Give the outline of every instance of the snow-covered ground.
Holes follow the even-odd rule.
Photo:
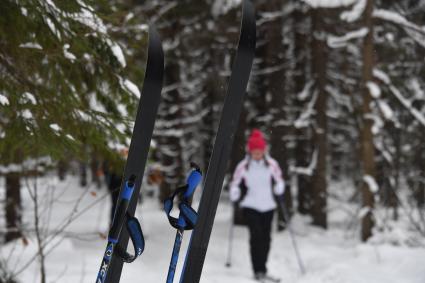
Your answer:
[[[409,247],[403,244],[393,245],[378,243],[361,244],[358,239],[358,231],[354,229],[347,230],[349,218],[344,216],[339,209],[330,209],[330,229],[326,231],[308,225],[308,219],[297,215],[293,219],[293,226],[301,256],[308,272],[301,276],[288,232],[273,233],[272,249],[269,259],[269,269],[271,274],[283,278],[282,282],[299,283],[425,283],[425,248]],[[62,239],[61,243],[46,258],[48,282],[94,282],[106,243],[98,234],[107,230],[110,202],[109,198],[104,198],[74,221],[55,241]],[[164,214],[156,201],[149,199],[137,209],[137,215],[141,221],[146,239],[146,248],[142,257],[135,262],[124,266],[121,282],[165,282],[175,232],[169,225]],[[235,231],[232,268],[225,267],[231,209],[227,199],[224,195],[218,210],[201,281],[206,283],[221,282],[253,282],[248,251],[248,231],[242,227],[237,227]],[[64,183],[56,183],[53,177],[39,180],[40,184],[50,183],[49,191],[50,198],[55,200],[51,209],[50,220],[46,220],[42,226],[53,232],[73,210],[76,201],[82,196],[78,211],[98,200],[106,193],[105,189],[97,190],[93,187],[86,189],[80,188],[76,179],[70,178]],[[0,248],[0,262],[7,261],[9,269],[15,271],[24,265],[28,258],[35,254],[37,249],[35,238],[29,237],[29,245],[24,245],[22,240]],[[39,264],[35,262],[19,275],[21,282],[39,282]],[[26,224],[32,223],[33,205],[27,191],[23,190],[25,213],[24,218]],[[183,256],[190,234],[186,232],[181,252]],[[4,227],[4,222],[0,222],[0,227]],[[182,257],[179,262],[181,269]],[[47,210],[44,215],[49,215]]]

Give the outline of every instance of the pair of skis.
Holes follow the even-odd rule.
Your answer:
[[[198,283],[200,279],[216,212],[228,161],[230,156],[232,145],[244,99],[255,53],[256,35],[256,25],[254,8],[250,0],[244,0],[240,35],[238,47],[230,79],[212,154],[204,183],[196,224],[193,230],[179,283]],[[116,245],[126,248],[129,238],[128,230],[122,229],[126,214],[130,216],[134,215],[137,199],[130,196],[139,194],[154,124],[160,98],[164,66],[163,55],[161,44],[155,30],[150,27],[149,34],[149,50],[144,83],[142,91],[127,162],[124,173],[123,183],[120,190],[120,197],[112,226],[108,236],[108,243],[96,283],[119,283],[124,260],[114,250]],[[178,250],[175,246],[171,266],[178,255]],[[180,239],[174,245],[179,245]],[[176,270],[171,268],[171,273]]]

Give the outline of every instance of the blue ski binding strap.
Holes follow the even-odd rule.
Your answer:
[[[127,214],[126,217],[126,228],[129,234],[132,243],[134,248],[135,254],[131,256],[122,246],[118,244],[116,248],[117,255],[126,263],[132,263],[136,258],[142,254],[144,250],[145,244],[143,233],[138,219]]]
[[[169,283],[173,283],[175,272],[176,271],[179,254],[183,237],[184,230],[193,230],[198,220],[198,214],[190,205],[190,199],[199,183],[201,182],[202,176],[201,171],[197,165],[193,163],[191,163],[192,170],[189,175],[186,182],[187,184],[175,190],[171,197],[165,200],[164,205],[164,209],[170,223],[173,227],[177,229],[176,235],[166,282]],[[169,215],[173,207],[174,197],[179,194],[183,196],[179,204],[180,213],[178,219]]]
[[[170,225],[175,228],[179,230],[192,230],[196,224],[198,216],[197,212],[189,205],[189,200],[198,185],[202,179],[202,173],[199,168],[199,167],[192,163],[192,167],[194,168],[190,173],[187,179],[187,184],[181,187],[177,188],[171,197],[167,198],[164,202],[164,210],[168,218]],[[172,217],[170,214],[173,208],[174,198],[179,194],[183,194],[183,198],[179,205],[180,214],[178,218]]]
[[[116,252],[119,245],[118,242],[119,236],[121,232],[124,221],[128,218],[127,213],[129,202],[133,194],[134,189],[136,180],[136,175],[132,174],[124,184],[123,190],[120,194],[112,223],[108,235],[108,241],[96,281],[96,283],[104,283],[107,275],[113,254]],[[123,256],[129,256],[126,258],[130,260],[134,258],[133,257],[127,254],[123,254]],[[140,239],[140,235],[142,235],[140,230],[139,238],[138,236],[135,237]],[[132,228],[135,224],[131,224]],[[141,249],[141,246],[136,247]],[[136,220],[137,224],[139,222]]]

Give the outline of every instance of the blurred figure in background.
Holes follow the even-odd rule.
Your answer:
[[[111,196],[111,200],[110,223],[112,224],[113,219],[119,195],[122,177],[124,163],[127,158],[128,154],[128,149],[123,149],[119,151],[120,158],[121,157],[119,161],[105,161],[103,164],[103,171],[107,188]]]
[[[266,279],[274,279],[267,274],[267,269],[266,265],[270,247],[271,239],[271,227],[274,211],[277,205],[274,197],[281,198],[283,195],[285,186],[280,167],[278,163],[266,153],[267,145],[266,141],[261,131],[254,129],[249,138],[247,144],[248,155],[238,164],[234,173],[230,189],[230,197],[232,202],[240,202],[245,220],[249,229],[250,237],[250,251],[251,259],[254,275],[256,280],[262,281]]]
[[[144,178],[143,191],[143,193],[147,196],[145,197],[155,198],[159,199],[160,189],[160,187],[164,180],[164,174],[160,165],[155,163],[150,165],[149,165],[147,169],[146,178]]]

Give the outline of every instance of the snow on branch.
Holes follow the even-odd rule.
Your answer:
[[[342,13],[340,17],[341,19],[350,23],[355,21],[359,19],[363,13],[365,9],[367,1],[368,0],[358,0],[356,4],[354,5],[350,11],[346,11]]]
[[[77,13],[67,13],[66,15],[76,21],[83,25],[84,25],[96,32],[100,33],[101,34],[107,34],[107,28],[106,26],[103,22],[93,11],[88,8],[84,7]]]
[[[362,38],[367,35],[369,31],[368,28],[364,27],[360,29],[355,31],[349,32],[342,36],[334,36],[332,35],[328,36],[327,41],[328,46],[332,48],[340,48],[346,46],[347,42],[354,39]]]
[[[124,79],[126,80],[122,80],[122,85],[123,87],[137,98],[140,98],[141,94],[139,89],[136,84],[129,80],[130,79]]]
[[[375,136],[379,134],[381,130],[384,126],[384,123],[380,116],[375,114],[369,113],[370,114],[365,114],[365,119],[368,119],[373,121],[373,125],[371,129],[372,132]]]
[[[387,74],[381,70],[376,68],[374,68],[373,71],[373,76],[385,83],[386,85],[390,85],[391,84],[391,80]]]
[[[120,46],[115,42],[109,39],[107,39],[106,42],[108,45],[114,56],[123,68],[126,67],[126,62],[123,51],[122,50]]]
[[[4,106],[6,106],[10,104],[9,100],[8,99],[6,96],[0,93],[0,104]]]
[[[50,124],[49,127],[56,132],[58,132],[62,130],[62,129],[58,124],[54,123],[55,124]]]
[[[259,70],[253,71],[252,75],[256,76],[263,75],[267,75],[280,71],[285,68],[286,64],[282,64],[278,65],[261,69]],[[232,72],[228,73],[231,74],[231,73]]]
[[[86,26],[95,32],[106,35],[108,31],[106,26],[102,19],[98,17],[91,6],[85,5],[82,1],[78,1],[82,7],[78,13],[65,13],[66,16],[80,23],[81,24]],[[113,55],[118,61],[122,68],[126,68],[126,62],[124,54],[120,46],[116,42],[111,40],[108,37],[105,41],[109,47]],[[67,58],[71,59],[69,55]]]
[[[371,207],[367,206],[365,206],[361,208],[358,213],[358,218],[361,219],[365,217],[367,215],[372,212],[372,211]]]
[[[66,58],[72,62],[73,62],[77,59],[75,55],[67,50],[71,47],[70,46],[69,44],[65,44],[63,47],[63,51],[65,58]]]
[[[415,41],[420,45],[425,48],[425,33],[420,32],[416,30],[409,29],[405,29],[406,33]]]
[[[363,181],[367,184],[370,191],[375,194],[376,193],[378,192],[379,188],[379,187],[374,177],[373,177],[369,175],[364,175],[363,177]]]
[[[317,164],[318,152],[319,151],[315,150],[312,155],[311,161],[308,167],[296,167],[294,166],[290,168],[290,172],[297,173],[295,174],[303,175],[312,176]]]
[[[318,92],[316,90],[313,94],[313,96],[307,107],[307,108],[299,117],[294,123],[294,127],[298,129],[309,126],[310,122],[310,117],[314,115],[315,112],[314,107],[315,104],[318,96]]]
[[[374,82],[373,81],[369,81],[366,83],[367,89],[368,87],[369,92],[373,98],[378,99],[381,95],[381,90],[378,85]]]
[[[30,103],[34,105],[38,104],[37,103],[36,99],[34,95],[28,92],[24,92],[22,95],[22,97],[20,101],[23,103]]]
[[[422,88],[420,82],[419,84],[418,78],[412,78],[409,82],[409,86],[411,90],[412,90],[414,94],[414,98],[417,99],[421,100],[425,100],[425,92]]]
[[[28,43],[23,43],[19,45],[20,48],[24,48],[33,49],[43,50],[42,46],[39,44],[35,42],[26,42]]]
[[[301,0],[303,1],[313,8],[333,8],[344,7],[352,5],[358,1],[359,0]]]
[[[282,11],[279,11],[275,12],[264,12],[259,15],[261,16],[259,20],[257,20],[257,26],[261,26],[263,24],[267,22],[270,22],[278,19],[284,16],[284,14]]]
[[[301,101],[303,101],[307,99],[310,95],[311,91],[311,87],[314,85],[314,81],[310,80],[312,81],[307,82],[304,87],[302,91],[301,92],[297,94],[297,99]]]
[[[402,94],[391,82],[391,80],[388,75],[381,70],[377,69],[373,69],[373,75],[377,78],[379,79],[386,84],[391,92],[399,101],[411,114],[421,125],[425,127],[425,116],[419,111],[413,107],[411,101],[405,98]]]
[[[101,113],[105,113],[106,114],[107,112],[104,106],[97,98],[96,93],[95,94],[94,92],[89,94],[89,103],[90,109]]]
[[[389,164],[393,164],[393,158],[391,152],[385,148],[385,146],[382,140],[378,141],[379,140],[374,139],[374,145],[375,147],[380,153],[386,161]]]
[[[391,11],[383,9],[375,9],[373,13],[373,17],[379,19],[386,21],[391,22],[397,25],[401,26],[406,29],[419,33],[423,36],[425,36],[425,28],[417,25],[416,24],[409,21],[402,15],[398,13]]]
[[[182,138],[184,135],[184,130],[180,129],[158,129],[156,130],[155,131],[155,135],[163,137],[169,137]],[[159,124],[158,122],[157,124]]]
[[[420,32],[425,33],[425,29],[409,21],[403,16],[399,13],[383,9],[375,9],[373,13],[373,17],[376,18],[391,22],[402,26],[408,28],[416,30]]]
[[[394,113],[390,106],[384,101],[378,101],[378,105],[381,112],[385,119],[388,120],[395,121],[394,118]]]
[[[74,137],[70,134],[66,134],[65,136],[70,140],[72,141],[76,141]]]
[[[19,164],[15,163],[13,163],[6,165],[0,165],[0,174],[5,174],[18,172],[22,172],[27,170],[30,168],[34,168],[40,172],[44,171],[44,169],[53,165],[54,163],[50,156],[43,156],[45,157],[34,158],[30,158]]]
[[[71,20],[77,22],[93,31],[93,36],[97,33],[105,37],[105,42],[109,47],[113,55],[121,66],[122,68],[126,67],[126,62],[124,54],[120,46],[114,41],[109,38],[107,27],[103,21],[95,12],[94,8],[84,3],[83,1],[77,0],[78,4],[81,6],[79,12],[67,12],[58,8],[52,0],[39,0],[40,5],[47,11],[50,11],[44,17],[44,21],[52,32],[54,34],[61,40],[61,34],[60,30],[67,30],[70,32],[69,22],[61,20],[64,19]],[[66,58],[73,62],[76,59],[75,55],[68,51],[69,45],[64,45],[63,51]],[[20,47],[25,48],[34,48],[39,49],[42,47],[38,44],[27,43],[23,45],[21,43]],[[55,22],[50,18],[50,14],[54,16]]]
[[[182,87],[182,85],[179,81],[179,83],[175,83],[171,84],[168,85],[163,87],[162,89],[162,93],[167,93],[178,89]]]
[[[224,14],[227,14],[227,12],[241,4],[241,0],[215,0],[212,6],[212,15],[215,17],[217,17]]]

